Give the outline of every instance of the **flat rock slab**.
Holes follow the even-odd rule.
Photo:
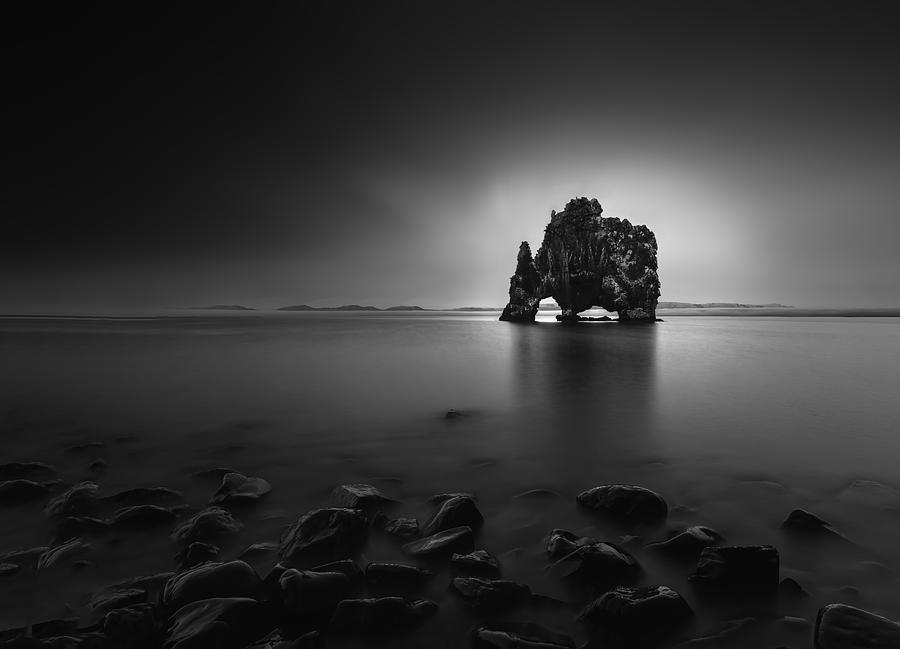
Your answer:
[[[406,544],[401,547],[402,551],[413,556],[429,557],[446,556],[456,552],[471,552],[474,548],[474,539],[472,527],[462,526],[442,531],[432,535]]]
[[[476,529],[483,524],[484,518],[472,498],[468,496],[459,495],[447,499],[442,502],[440,508],[423,530],[423,534],[427,536],[456,527],[465,526]]]
[[[680,594],[667,586],[656,585],[643,587],[618,587],[606,593],[583,609],[579,615],[579,620],[594,625],[609,626],[619,630],[627,637],[636,638],[651,636],[663,636],[669,631],[685,624],[692,619],[693,613],[690,607]]]
[[[309,559],[320,561],[331,561],[349,558],[363,546],[366,540],[368,531],[368,521],[364,512],[358,509],[340,508],[324,508],[311,511],[299,518],[295,524],[288,529],[282,537],[279,552],[281,558],[290,561],[303,561]]]
[[[472,630],[472,645],[478,649],[575,649],[576,645],[571,637],[538,624],[530,622],[516,622],[498,621],[477,627]]]
[[[775,592],[779,583],[779,553],[773,546],[760,545],[758,546],[732,546],[708,547],[702,550],[694,575],[690,576],[690,580],[701,585],[714,588],[726,594],[737,596],[748,594],[766,594]]]
[[[576,497],[576,501],[581,505],[594,511],[629,525],[640,524],[653,524],[661,522],[667,517],[668,509],[666,501],[658,494],[646,488],[630,485],[605,485],[592,488],[581,493]]]
[[[337,507],[350,508],[367,508],[391,504],[398,502],[394,499],[388,497],[375,487],[367,484],[345,484],[337,487],[332,491],[331,498],[334,503]]]
[[[870,612],[844,604],[831,604],[820,609],[817,618],[814,635],[814,649],[895,649],[900,646],[900,625],[896,622]]]
[[[231,502],[249,502],[257,500],[272,491],[271,485],[264,479],[257,477],[249,477],[239,473],[234,472],[223,475],[221,484],[211,500],[211,504],[219,504]]]
[[[209,507],[198,513],[177,527],[172,534],[173,541],[188,543],[213,539],[240,531],[243,527],[242,523],[233,517],[230,512],[219,507]]]

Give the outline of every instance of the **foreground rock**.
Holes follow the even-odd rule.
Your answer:
[[[344,508],[325,508],[312,511],[304,515],[282,536],[279,554],[282,559],[295,562],[316,562],[340,560],[350,557],[364,545],[367,535],[367,517],[361,510]]]
[[[158,619],[158,607],[145,603],[112,610],[105,615],[101,624],[109,649],[149,649],[159,647],[162,642],[162,628],[163,620]]]
[[[232,516],[227,510],[217,507],[209,507],[198,513],[177,527],[171,536],[176,542],[190,543],[194,541],[207,541],[238,532],[243,528],[243,524]]]
[[[49,502],[45,509],[45,514],[57,516],[79,516],[92,515],[100,509],[100,500],[98,496],[99,485],[93,482],[85,481],[71,488]]]
[[[661,638],[690,621],[693,616],[691,608],[680,594],[666,586],[618,587],[606,593],[583,609],[579,615],[579,620],[590,625],[610,627],[620,632],[623,636],[636,639],[652,637]]]
[[[696,559],[701,553],[703,549],[720,543],[724,537],[712,528],[701,526],[693,526],[675,534],[664,541],[650,544],[646,546],[647,550],[656,552],[680,559]]]
[[[223,476],[221,485],[211,499],[211,504],[220,504],[232,502],[249,502],[257,500],[271,491],[271,486],[266,480],[256,477],[249,477],[239,473],[228,473]]]
[[[667,518],[668,508],[666,501],[658,494],[643,487],[628,485],[604,485],[587,490],[579,494],[576,499],[579,504],[603,515],[629,525],[659,523]]]
[[[779,553],[774,547],[766,545],[758,546],[726,546],[705,548],[699,558],[695,573],[690,579],[701,586],[714,589],[721,594],[739,596],[748,594],[759,595],[773,594],[777,590],[779,582]]]
[[[202,648],[231,649],[240,649],[269,632],[274,625],[268,610],[257,601],[247,598],[211,598],[190,603],[178,609],[169,619],[167,638],[163,649],[198,649]]]
[[[566,530],[555,528],[544,540],[544,549],[551,559],[558,559],[568,555],[581,547],[599,542],[598,539],[587,537],[580,537]]]
[[[458,495],[444,500],[437,512],[423,530],[423,534],[430,535],[457,527],[466,526],[476,529],[483,524],[484,519],[471,496]]]
[[[621,322],[654,322],[660,286],[657,271],[657,244],[654,234],[645,226],[634,226],[626,220],[602,217],[602,208],[596,199],[576,198],[569,201],[561,213],[553,211],[541,246],[533,260],[528,242],[520,244],[515,273],[510,279],[509,301],[500,318],[507,321],[533,322],[541,300],[552,296],[561,307],[563,320],[576,320],[578,313],[597,305],[609,311],[617,311]]]
[[[366,484],[345,484],[337,487],[332,491],[331,498],[334,503],[337,507],[366,509],[374,507],[396,503],[397,501],[386,496],[374,486]]]
[[[437,605],[427,600],[408,601],[400,597],[381,597],[383,598],[347,599],[340,602],[335,610],[330,626],[334,631],[364,633],[396,631],[416,625],[437,611]]]
[[[470,575],[479,576],[492,577],[500,574],[501,568],[500,562],[493,556],[484,549],[479,549],[467,554],[454,553],[451,557],[451,566],[459,572]]]
[[[629,582],[640,574],[640,566],[635,558],[624,550],[612,544],[603,542],[597,542],[581,546],[569,554],[556,561],[552,566],[553,571],[562,577],[582,582],[589,582],[594,584],[610,586]]]
[[[370,587],[382,593],[396,591],[398,595],[414,592],[422,588],[434,574],[430,571],[421,569],[417,567],[403,564],[382,562],[373,562],[368,564],[365,571],[365,578]]]
[[[195,601],[217,597],[255,597],[259,591],[262,581],[250,565],[242,561],[232,561],[225,563],[210,563],[202,564],[172,577],[165,586],[162,600],[165,605],[175,609]]]
[[[395,518],[397,519],[388,520],[384,525],[383,529],[386,534],[406,540],[410,540],[418,537],[420,533],[418,520],[415,518]]]
[[[497,621],[472,629],[472,645],[478,649],[575,649],[575,643],[573,639],[565,635],[538,624],[530,622],[503,622]]]
[[[450,555],[455,552],[465,553],[470,552],[474,549],[474,538],[472,529],[467,526],[461,526],[440,532],[424,538],[403,545],[401,549],[409,555],[423,557],[437,557]]]
[[[896,622],[867,611],[844,604],[831,604],[820,609],[817,618],[814,635],[814,649],[893,649],[900,647],[900,625]]]
[[[341,572],[327,571],[312,571],[288,569],[281,574],[278,581],[283,604],[287,613],[288,627],[299,632],[326,626],[330,620],[338,603],[349,596],[351,588],[351,578]]]
[[[531,598],[531,590],[527,585],[507,580],[494,580],[477,577],[455,577],[451,583],[453,589],[460,594],[469,606],[478,613],[494,613],[510,609],[525,603]]]

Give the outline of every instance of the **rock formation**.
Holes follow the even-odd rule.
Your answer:
[[[642,225],[634,226],[627,220],[601,217],[602,209],[597,199],[577,198],[569,201],[562,213],[553,211],[541,246],[534,259],[527,241],[520,244],[516,270],[510,281],[510,299],[499,320],[518,322],[533,322],[541,300],[547,297],[553,297],[561,308],[563,320],[578,320],[578,313],[597,305],[609,311],[618,312],[620,322],[653,322],[660,290],[657,269],[657,245],[654,233]]]

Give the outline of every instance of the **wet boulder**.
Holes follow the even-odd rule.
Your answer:
[[[317,562],[338,560],[348,558],[362,548],[367,538],[368,522],[365,513],[359,509],[339,508],[325,508],[312,511],[300,517],[295,524],[288,529],[282,537],[279,552],[280,557],[284,560],[292,562]]]
[[[646,488],[630,485],[604,485],[587,490],[579,494],[576,499],[578,504],[598,513],[628,525],[661,523],[667,517],[668,509],[666,501],[658,494]]]
[[[109,524],[105,521],[97,518],[80,516],[66,516],[57,523],[54,539],[54,543],[62,543],[76,537],[90,537],[103,536],[109,532]]]
[[[773,546],[764,545],[754,546],[731,546],[707,547],[702,551],[694,574],[690,577],[691,581],[704,587],[714,589],[720,593],[734,596],[771,594],[775,592],[779,583],[779,553]]]
[[[195,601],[212,598],[255,597],[260,589],[262,582],[252,567],[242,561],[232,561],[225,563],[210,563],[202,564],[172,577],[165,586],[162,600],[163,604],[175,609]]]
[[[384,525],[383,529],[386,534],[397,537],[401,539],[408,540],[415,539],[420,535],[418,519],[414,518],[395,518],[397,519],[388,520]]]
[[[204,563],[216,561],[220,552],[220,548],[215,545],[203,542],[196,541],[191,543],[177,554],[175,558],[178,562],[178,566],[180,571],[189,569]]]
[[[471,497],[460,495],[446,499],[442,502],[440,508],[423,530],[423,534],[427,536],[461,526],[467,526],[475,530],[483,524],[484,518]]]
[[[576,645],[571,637],[533,622],[498,621],[479,626],[472,630],[472,645],[477,649],[575,649]]]
[[[120,509],[114,513],[111,523],[115,528],[130,530],[143,530],[164,525],[169,525],[173,523],[176,517],[175,513],[170,509],[155,505],[137,505]]]
[[[475,612],[482,613],[494,613],[504,611],[526,603],[532,596],[531,590],[527,585],[508,580],[488,579],[477,577],[455,577],[451,583],[452,587]]]
[[[454,553],[451,557],[451,565],[457,572],[469,575],[489,577],[500,575],[501,567],[499,560],[483,549],[479,549],[467,554]]]
[[[870,612],[844,604],[831,604],[819,609],[814,632],[814,649],[893,649],[900,646],[900,623],[888,619]]]
[[[370,588],[380,594],[404,594],[417,591],[423,587],[433,575],[431,571],[405,564],[382,562],[372,562],[367,565],[365,572],[365,579]]]
[[[45,514],[56,516],[80,516],[91,515],[99,511],[101,502],[98,496],[99,485],[93,482],[85,481],[71,488],[50,501],[45,508]]]
[[[692,526],[674,534],[664,541],[653,543],[646,546],[647,550],[681,559],[697,559],[703,549],[721,543],[724,537],[715,530],[704,526]]]
[[[38,558],[37,565],[38,570],[48,569],[69,562],[74,561],[93,551],[93,546],[83,541],[79,538],[73,538],[62,544],[49,549]]]
[[[446,530],[406,544],[401,547],[402,551],[412,556],[427,557],[435,557],[448,556],[455,552],[465,553],[474,550],[474,538],[472,528],[466,526],[462,526]]]
[[[367,509],[379,506],[396,503],[397,501],[384,495],[381,491],[372,485],[364,484],[345,484],[337,487],[331,492],[331,498],[336,507],[346,508]]]
[[[164,649],[203,649],[215,647],[217,649],[240,649],[263,636],[273,628],[274,622],[265,606],[252,599],[246,598],[212,598],[192,602],[178,609],[169,619]]]
[[[323,572],[292,569],[288,569],[281,573],[278,582],[282,600],[291,628],[302,631],[314,628],[321,628],[327,625],[338,603],[349,596],[352,588],[351,578],[341,572]]]
[[[257,500],[271,491],[271,485],[264,479],[257,477],[250,477],[234,472],[223,475],[221,484],[211,500],[211,504],[219,504],[239,502],[249,502]]]
[[[627,583],[637,577],[641,571],[640,565],[631,554],[611,543],[599,542],[582,546],[553,563],[551,568],[557,575],[574,581],[609,586]]]
[[[51,466],[42,462],[14,462],[10,463],[0,464],[0,482],[19,479],[36,480],[47,480],[56,478],[56,470]]]
[[[188,520],[176,527],[171,538],[177,542],[188,543],[195,541],[206,541],[238,532],[243,528],[243,524],[232,516],[227,510],[217,507],[209,507],[196,514]]]
[[[580,621],[589,625],[612,628],[627,638],[663,637],[672,631],[681,627],[692,619],[693,613],[690,607],[681,595],[667,586],[654,585],[638,587],[617,587],[596,599],[585,607],[578,616]]]
[[[803,509],[794,509],[780,526],[781,531],[800,539],[809,539],[833,541],[843,543],[849,543],[848,539],[833,529],[830,524],[817,516]]]
[[[394,631],[415,626],[435,613],[438,607],[435,603],[425,600],[409,601],[400,597],[379,597],[381,598],[345,599],[339,603],[332,618],[330,626],[332,630],[342,632],[377,633]]]
[[[551,559],[558,559],[570,554],[579,548],[588,545],[599,542],[597,539],[586,537],[580,537],[566,530],[560,529],[553,529],[549,535],[544,540],[544,549]]]
[[[101,624],[101,628],[107,640],[110,649],[150,649],[161,645],[161,626],[163,621],[159,619],[159,613],[156,607],[150,604],[143,603],[110,610],[104,617]]]
[[[13,575],[17,573],[21,570],[21,566],[17,564],[9,563],[0,563],[0,577],[8,577]]]
[[[44,498],[49,494],[49,488],[44,484],[30,480],[24,479],[14,479],[0,483],[0,505],[9,506],[24,504],[36,500]]]
[[[183,495],[177,491],[166,487],[158,486],[156,487],[142,487],[125,490],[103,498],[103,501],[119,507],[129,507],[141,505],[147,505],[172,506],[181,504],[185,501]]]
[[[98,611],[110,611],[116,609],[126,608],[133,605],[147,602],[148,594],[146,590],[137,588],[111,588],[103,591],[92,597],[89,603],[89,607],[93,610]]]

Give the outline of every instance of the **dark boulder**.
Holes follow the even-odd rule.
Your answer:
[[[680,532],[676,533],[664,541],[647,545],[645,549],[681,559],[691,559],[696,560],[704,548],[721,543],[724,537],[712,528],[701,526],[691,526]]]
[[[148,594],[146,590],[137,588],[126,588],[120,589],[114,588],[102,591],[93,597],[89,602],[89,606],[92,610],[99,611],[110,611],[116,609],[126,608],[136,604],[145,603],[148,598]]]
[[[499,575],[501,570],[501,566],[499,560],[483,549],[479,549],[467,554],[454,553],[451,557],[450,564],[457,572],[469,575],[488,577],[493,577]]]
[[[807,511],[800,509],[794,509],[780,526],[782,531],[797,538],[834,541],[841,543],[849,543],[848,539],[833,529],[830,523]]]
[[[109,532],[109,524],[105,521],[94,517],[78,516],[68,516],[61,519],[57,524],[54,539],[54,543],[59,544],[76,537],[90,537],[103,536]]]
[[[294,562],[315,562],[330,561],[348,558],[361,549],[367,539],[368,525],[367,517],[362,510],[343,508],[325,508],[311,511],[299,518],[295,524],[282,536],[279,553],[282,559]]]
[[[640,574],[641,568],[636,559],[626,551],[610,543],[598,542],[581,546],[569,554],[556,561],[552,566],[554,572],[564,578],[600,586],[611,586],[630,582]]]
[[[474,538],[472,528],[465,526],[461,526],[439,532],[430,536],[407,543],[401,548],[404,552],[413,556],[428,557],[446,556],[456,552],[466,553],[474,550]]]
[[[37,565],[37,569],[42,570],[48,569],[77,559],[93,551],[93,546],[83,541],[79,538],[73,538],[62,544],[49,549],[38,558]]]
[[[331,498],[336,507],[349,508],[368,509],[374,507],[396,503],[397,501],[384,495],[381,491],[372,485],[364,484],[345,484],[337,487],[332,491]]]
[[[338,604],[331,621],[330,628],[335,631],[345,632],[374,633],[390,632],[415,626],[437,611],[437,605],[431,601],[423,600],[409,601],[400,597],[382,597],[380,598],[354,599],[345,599]]]
[[[117,608],[108,612],[102,620],[101,627],[108,643],[108,649],[149,649],[159,647],[162,641],[162,625],[164,621],[160,619],[159,612],[157,608],[151,604],[144,603],[122,608]]]
[[[113,514],[111,525],[117,528],[131,530],[143,530],[164,525],[169,525],[173,523],[176,517],[175,513],[170,509],[155,505],[137,505],[120,509]]]
[[[13,462],[11,463],[0,464],[0,482],[19,479],[36,480],[46,480],[56,478],[56,470],[51,466],[41,462]]]
[[[690,578],[695,584],[714,589],[721,594],[736,596],[770,594],[775,592],[779,583],[779,553],[774,547],[765,545],[755,546],[734,546],[706,547],[701,553],[695,572]]]
[[[185,501],[181,492],[165,487],[141,487],[122,491],[103,498],[104,501],[120,507],[129,507],[141,505],[152,505],[169,506],[181,504]]]
[[[39,499],[45,498],[49,493],[49,488],[44,484],[30,480],[24,479],[14,479],[0,483],[0,505],[11,506],[23,504]]]
[[[372,562],[367,565],[365,572],[366,581],[370,588],[379,594],[407,594],[421,589],[434,574],[430,571],[409,565],[384,562]]]
[[[599,542],[597,539],[586,537],[580,537],[566,530],[560,529],[553,529],[549,535],[544,540],[544,549],[551,559],[558,559],[568,555],[581,547]]]
[[[255,600],[247,598],[212,598],[193,602],[178,609],[169,619],[164,649],[239,649],[263,636],[273,628],[274,622],[267,608]]]
[[[383,529],[386,534],[406,540],[417,538],[420,534],[418,520],[415,518],[398,518],[387,521],[384,525]]]
[[[227,510],[217,507],[209,507],[196,514],[188,520],[176,527],[172,535],[173,540],[177,542],[188,543],[195,541],[207,541],[238,532],[243,528],[243,524],[232,516]]]
[[[215,545],[198,541],[191,543],[185,548],[180,551],[175,557],[178,562],[179,571],[184,571],[204,563],[216,561],[220,552],[220,548]]]
[[[99,485],[93,482],[86,481],[76,485],[50,501],[44,510],[48,515],[61,516],[79,516],[92,515],[100,509],[101,502],[98,496]]]
[[[693,616],[691,608],[680,594],[666,586],[655,585],[638,587],[618,587],[606,593],[586,606],[579,615],[579,620],[589,625],[606,626],[614,629],[627,638],[661,637],[689,622]]]
[[[202,564],[172,577],[165,586],[162,599],[164,605],[176,609],[192,602],[212,598],[255,597],[259,591],[262,582],[252,567],[242,561],[232,561],[225,563],[210,563]]]
[[[422,531],[427,536],[456,527],[467,526],[476,529],[483,524],[484,518],[471,497],[459,495],[449,498],[443,501],[438,511]]]
[[[321,628],[327,626],[339,602],[349,597],[352,587],[351,578],[340,572],[323,572],[291,569],[287,569],[279,577],[279,586],[282,602],[287,615],[286,619],[289,627],[298,633],[315,628]]]
[[[239,473],[228,473],[223,476],[221,484],[211,500],[211,504],[219,504],[239,502],[251,502],[257,500],[271,491],[271,485],[264,479],[257,477],[249,477]]]
[[[666,519],[668,508],[666,502],[660,495],[648,489],[642,487],[629,485],[604,485],[587,490],[579,494],[576,499],[579,504],[594,511],[629,525],[658,523]]]
[[[896,622],[870,612],[844,604],[831,604],[819,609],[814,632],[814,649],[895,649],[900,646],[900,625]]]
[[[575,649],[576,645],[571,637],[533,622],[497,621],[477,627],[472,630],[472,645],[477,649]]]
[[[508,580],[495,580],[478,577],[455,577],[451,583],[452,587],[473,610],[481,614],[501,612],[526,603],[532,596],[531,590],[527,585]]]

